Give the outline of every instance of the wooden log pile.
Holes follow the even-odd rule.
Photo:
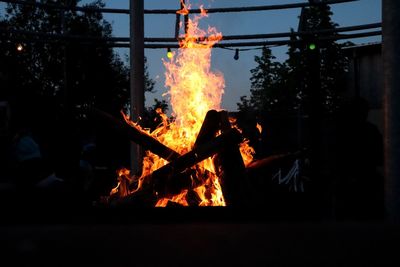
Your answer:
[[[253,174],[258,171],[273,166],[283,160],[289,160],[298,154],[293,153],[273,156],[252,162],[246,169],[238,146],[243,140],[239,131],[231,126],[227,112],[211,110],[207,113],[192,150],[183,155],[166,146],[148,134],[136,128],[129,125],[123,120],[118,119],[101,110],[91,109],[89,113],[98,123],[106,127],[113,129],[125,137],[162,158],[170,162],[143,179],[144,183],[140,191],[134,194],[123,197],[114,202],[118,205],[129,205],[136,206],[138,202],[147,201],[149,205],[154,205],[157,198],[175,196],[183,190],[188,190],[187,201],[190,205],[199,205],[200,199],[193,190],[204,183],[203,177],[196,173],[197,164],[206,159],[213,156],[213,163],[221,184],[226,204],[233,207],[239,207],[247,205],[246,200],[246,191],[243,185],[248,179],[249,174]],[[173,202],[166,206],[176,206]],[[206,169],[202,172],[207,174]]]

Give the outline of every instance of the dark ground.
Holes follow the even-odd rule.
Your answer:
[[[337,222],[316,219],[294,220],[287,218],[269,216],[261,210],[241,211],[221,208],[191,209],[170,208],[166,209],[139,210],[135,209],[71,211],[63,213],[49,210],[22,210],[10,212],[3,212],[0,233],[1,266],[107,266],[111,267],[128,266],[298,266],[400,266],[400,258],[398,253],[400,246],[400,226],[379,221]]]

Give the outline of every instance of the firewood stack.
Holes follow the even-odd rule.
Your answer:
[[[248,175],[253,173],[260,169],[266,168],[283,159],[292,158],[291,154],[276,156],[253,162],[246,168],[239,149],[239,145],[243,140],[241,133],[230,125],[227,111],[211,110],[207,113],[192,150],[183,155],[166,146],[151,136],[132,126],[98,109],[90,109],[89,114],[101,125],[115,130],[122,136],[127,138],[169,162],[168,164],[158,169],[143,179],[144,182],[139,192],[116,199],[113,203],[119,205],[137,206],[139,202],[145,202],[153,207],[158,198],[174,196],[184,190],[188,190],[187,201],[190,205],[196,206],[200,201],[193,189],[201,185],[203,181],[196,172],[197,164],[209,157],[213,157],[213,163],[221,184],[226,204],[233,207],[238,207],[246,205],[246,194],[243,182],[247,180]],[[176,206],[174,202],[166,206]],[[125,187],[130,187],[126,183]]]

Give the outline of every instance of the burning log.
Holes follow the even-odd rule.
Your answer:
[[[170,201],[169,200],[166,206],[166,207],[171,208],[177,208],[184,207],[184,206],[176,202]]]
[[[200,130],[197,136],[195,143],[193,147],[195,148],[207,142],[212,140],[217,134],[220,129],[220,117],[219,113],[215,110],[211,110],[207,112],[205,117]],[[193,206],[197,206],[201,201],[201,199],[194,190],[189,190],[186,196],[186,200]],[[204,169],[196,174],[204,173],[205,177],[210,177],[210,172]]]
[[[282,164],[286,162],[290,162],[298,158],[303,156],[303,154],[307,151],[303,150],[282,154],[273,155],[259,160],[256,160],[252,162],[246,167],[246,171],[250,174],[260,171],[266,170],[277,166],[281,166]]]
[[[234,147],[242,141],[241,133],[235,129],[231,129],[203,144],[199,145],[191,151],[183,155],[166,165],[153,172],[146,180],[152,182],[155,190],[160,197],[173,195],[178,193],[185,188],[194,188],[200,185],[202,181],[197,180],[195,173],[192,173],[196,170],[188,169],[207,158],[217,153],[230,147]]]
[[[169,161],[179,158],[180,154],[166,146],[146,133],[134,127],[129,125],[124,121],[116,118],[105,112],[94,108],[89,110],[89,114],[93,116],[95,120],[104,125],[116,131],[125,137],[143,147],[143,149],[148,150],[164,159]]]
[[[186,196],[186,200],[189,206],[199,206],[199,205],[201,202],[202,201],[198,194],[193,190],[189,190]]]
[[[215,137],[217,133],[220,128],[220,117],[219,113],[215,110],[209,110],[206,115],[201,128],[197,136],[196,141],[194,145],[194,147],[196,147],[202,144],[211,140]]]
[[[155,196],[150,188],[146,188],[139,191],[134,194],[130,194],[124,197],[112,199],[109,202],[112,207],[122,207],[133,208],[154,207],[157,201],[157,196]]]
[[[218,156],[214,162],[216,166],[216,170],[219,170],[219,175],[226,204],[232,206],[239,206],[243,204],[244,198],[243,186],[242,182],[247,178],[246,169],[238,146],[227,146],[222,149],[218,154]],[[224,134],[232,130],[231,123],[230,125],[228,114],[226,111],[219,112],[220,116],[221,126],[222,133]]]

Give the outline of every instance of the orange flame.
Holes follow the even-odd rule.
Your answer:
[[[190,8],[190,4],[188,7],[185,3],[184,0],[180,0],[181,4],[181,6],[182,8],[175,13],[183,15],[188,15],[189,13],[189,9],[187,8]]]
[[[262,133],[262,126],[258,123],[257,122],[256,126],[260,134]]]
[[[169,90],[168,94],[170,98],[173,113],[172,114],[175,118],[174,122],[170,124],[168,132],[163,133],[162,142],[179,153],[183,154],[191,150],[193,146],[207,111],[214,109],[219,110],[225,84],[223,74],[211,71],[211,47],[222,38],[222,34],[218,32],[215,28],[209,27],[207,31],[201,30],[198,26],[200,18],[204,17],[206,13],[202,12],[203,13],[188,21],[188,30],[185,38],[180,41],[180,48],[171,60],[163,62],[166,68],[165,78],[166,76],[165,85]],[[209,171],[205,184],[195,190],[198,194],[201,200],[200,205],[225,205],[220,185],[213,166],[212,159],[210,158],[200,163],[200,169],[204,169]],[[184,205],[188,205],[183,200],[188,190],[185,190],[179,195],[170,200]],[[157,204],[157,206],[165,206],[166,200],[162,199]],[[209,38],[204,38],[199,42],[199,37],[207,35],[208,33]],[[199,192],[207,192],[207,194],[199,194]]]
[[[180,47],[169,60],[162,60],[166,69],[165,76],[165,86],[170,89],[165,95],[169,95],[174,120],[170,122],[167,116],[157,109],[157,113],[161,116],[163,122],[158,128],[149,134],[170,148],[181,154],[185,154],[191,150],[196,140],[206,114],[210,109],[220,110],[220,105],[224,91],[225,83],[222,73],[211,71],[211,53],[213,45],[222,39],[222,34],[211,26],[205,31],[198,27],[199,21],[202,17],[207,16],[206,11],[201,7],[202,13],[189,20],[187,34],[180,40]],[[202,185],[193,189],[200,199],[198,206],[226,206],[218,177],[215,173],[214,165],[211,157],[198,164],[195,171],[200,172],[199,176],[204,177]],[[135,182],[137,186],[131,193],[138,191],[146,177],[154,171],[167,164],[167,161],[147,150],[144,158],[141,177],[135,177],[130,180]],[[165,207],[169,201],[175,202],[185,206],[189,205],[186,199],[189,190],[182,190],[182,192],[168,199],[164,198],[159,199],[156,205],[158,207]],[[252,159],[253,149],[249,146],[247,141],[241,145],[240,149],[246,166]],[[123,178],[129,175],[124,171],[120,173],[118,187],[113,189],[113,194],[121,187]],[[183,8],[176,13],[183,14],[189,13],[188,6],[181,0]],[[140,127],[125,117],[126,121],[133,127]]]

